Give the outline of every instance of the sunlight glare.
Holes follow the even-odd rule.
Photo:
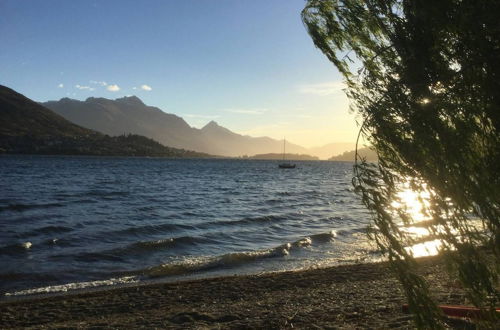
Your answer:
[[[438,254],[443,244],[442,240],[436,239],[434,240],[416,244],[412,246],[406,248],[406,250],[414,257],[416,257],[433,256]]]
[[[391,205],[395,208],[404,208],[406,212],[410,215],[414,223],[426,220],[429,218],[424,214],[424,209],[428,204],[427,200],[430,196],[429,192],[424,191],[419,193],[411,190],[412,189],[405,189],[397,194],[397,200],[393,201]]]
[[[425,190],[418,192],[411,190],[406,184],[405,188],[398,193],[395,200],[390,204],[397,209],[402,209],[410,216],[413,226],[406,225],[400,229],[413,239],[420,241],[419,243],[408,246],[406,250],[415,257],[420,257],[436,255],[442,247],[443,243],[440,239],[432,239],[425,242],[425,238],[431,235],[430,231],[426,228],[417,225],[419,223],[425,221],[430,220],[429,216],[425,214],[425,210],[429,205],[428,199],[430,198],[430,193]]]

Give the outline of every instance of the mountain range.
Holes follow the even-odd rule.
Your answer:
[[[136,95],[112,100],[104,98],[97,98],[91,97],[83,101],[66,98],[40,103],[75,124],[113,136],[124,134],[135,134],[142,135],[155,140],[166,146],[196,151],[214,155],[233,157],[281,152],[283,147],[283,141],[265,137],[254,137],[238,134],[212,121],[200,129],[189,126],[184,119],[176,115],[167,113],[156,107],[145,105]],[[287,153],[302,154],[307,154],[326,159],[334,155],[353,149],[354,143],[333,143],[320,147],[309,149],[287,141],[286,148]]]
[[[210,155],[179,149],[167,147],[147,137],[131,134],[116,136],[112,137],[74,124],[50,110],[7,87],[0,85],[0,145],[0,153],[29,154],[57,154],[80,155],[143,156],[175,157],[179,158],[192,157],[211,157]]]

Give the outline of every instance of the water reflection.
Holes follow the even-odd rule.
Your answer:
[[[407,252],[416,257],[420,257],[437,255],[443,247],[443,242],[439,239],[434,238],[431,232],[424,224],[428,222],[431,218],[426,211],[429,206],[430,192],[424,188],[422,191],[415,191],[409,188],[409,184],[406,184],[402,190],[397,194],[396,198],[391,204],[394,208],[405,212],[408,217],[409,223],[401,223],[401,231],[408,235],[409,244],[406,248]]]
[[[429,206],[429,202],[430,194],[428,191],[424,191],[416,192],[407,187],[406,187],[398,193],[396,197],[396,200],[391,203],[394,208],[403,208],[408,215],[410,216],[411,220],[415,223],[421,222],[429,219],[424,209]]]
[[[442,241],[438,239],[434,239],[434,240],[423,242],[425,243],[419,243],[406,248],[409,253],[414,257],[418,257],[431,256],[439,254],[443,245]]]

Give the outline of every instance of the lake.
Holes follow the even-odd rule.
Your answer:
[[[2,296],[22,295],[156,280],[167,281],[206,277],[302,269],[374,260],[379,257],[366,237],[365,230],[370,218],[368,211],[362,206],[351,185],[352,163],[317,161],[298,161],[296,169],[279,169],[277,161],[138,158],[34,156],[0,156],[0,163],[0,291]]]

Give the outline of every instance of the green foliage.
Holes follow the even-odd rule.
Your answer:
[[[41,136],[32,134],[19,136],[3,136],[0,132],[0,153],[21,154],[69,155],[113,156],[157,157],[182,158],[210,158],[214,156],[203,153],[181,149],[173,148],[164,146],[154,140],[138,135],[131,134],[112,137],[97,133],[90,135],[66,136],[53,135]]]
[[[413,254],[406,248],[416,240],[403,228],[416,224],[410,211],[397,204],[403,186],[418,194],[423,207],[422,213],[428,220],[418,225],[429,231],[428,237],[441,240],[440,250],[449,262],[450,268],[466,288],[471,301],[491,316],[491,322],[495,322],[494,306],[499,304],[498,284],[500,248],[500,85],[500,2],[495,0],[452,0],[434,1],[370,0],[309,0],[302,14],[303,20],[314,43],[337,67],[345,79],[352,109],[364,120],[360,132],[378,152],[379,164],[370,164],[361,160],[356,164],[354,184],[364,203],[373,213],[373,238],[390,260],[406,291],[411,309],[416,313],[416,322],[418,327],[440,327],[439,314],[433,305],[426,282],[416,274]],[[472,226],[476,218],[481,226]]]

